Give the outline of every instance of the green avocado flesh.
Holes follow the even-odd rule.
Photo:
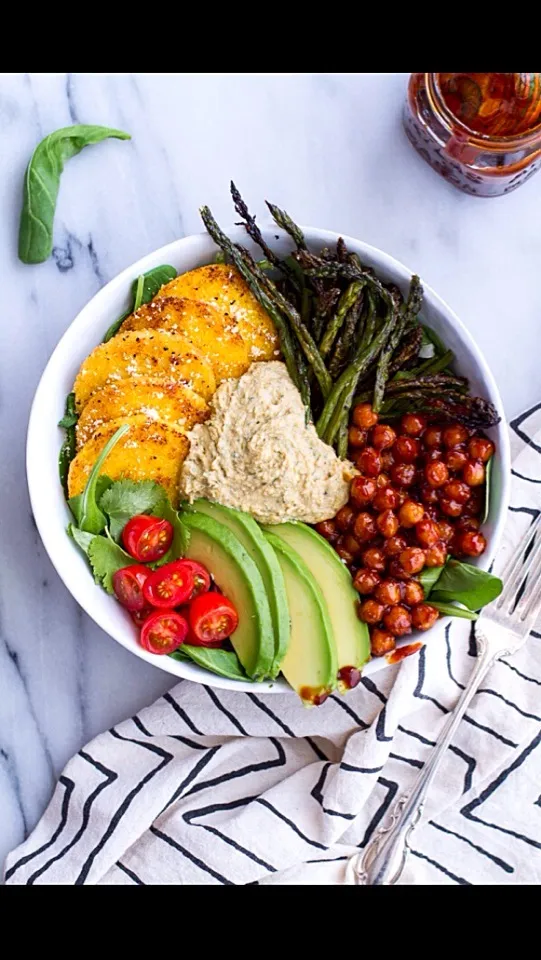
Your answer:
[[[239,617],[239,625],[231,637],[232,645],[246,673],[254,680],[262,680],[270,675],[274,657],[274,637],[269,604],[261,576],[256,565],[234,534],[225,526],[214,519],[201,514],[184,512],[181,516],[181,522],[187,532],[188,545],[184,556],[202,564],[211,572],[217,584],[234,605]]]
[[[291,620],[291,633],[289,646],[281,666],[281,671],[286,680],[307,704],[317,702],[318,697],[329,693],[336,687],[337,658],[330,618],[322,592],[309,569],[298,554],[282,539],[267,531],[264,535],[275,551],[284,576]]]
[[[288,647],[290,635],[290,623],[288,603],[284,579],[276,554],[267,542],[261,528],[251,516],[243,512],[203,499],[198,499],[189,505],[184,505],[185,511],[198,513],[213,518],[228,528],[237,538],[256,565],[261,575],[269,603],[274,633],[274,657],[270,673],[271,678],[275,678],[279,672],[281,664]]]
[[[358,596],[352,584],[350,574],[330,544],[312,528],[300,522],[289,522],[282,524],[263,527],[267,532],[279,538],[297,552],[307,566],[318,583],[328,608],[338,654],[338,670],[351,665],[359,669],[370,659],[370,640],[367,626],[358,619],[356,608]]]

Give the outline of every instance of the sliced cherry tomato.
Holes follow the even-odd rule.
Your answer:
[[[237,627],[239,619],[236,609],[228,598],[215,592],[211,592],[197,596],[189,606],[189,625],[192,633],[196,639],[196,645],[211,645],[218,641],[222,641],[231,635]]]
[[[147,603],[160,608],[171,608],[182,605],[192,595],[194,587],[194,576],[189,564],[183,560],[178,560],[167,564],[150,574],[144,586],[144,595]]]
[[[203,565],[195,561],[184,559],[183,563],[192,570],[194,582],[194,587],[190,599],[192,599],[208,591],[211,586],[211,578],[209,573]]]
[[[141,646],[149,652],[160,655],[169,654],[179,647],[184,641],[188,632],[188,624],[185,618],[176,611],[170,609],[153,612],[145,621],[141,629],[140,640]]]
[[[132,565],[116,571],[112,576],[113,587],[116,597],[123,606],[130,611],[141,611],[148,605],[143,592],[144,585],[149,575],[149,570],[145,567],[141,565]]]
[[[135,625],[140,629],[147,617],[154,613],[154,609],[148,605],[144,605],[146,606],[141,610],[135,611],[130,611],[131,618]]]
[[[142,514],[131,518],[123,529],[122,536],[123,545],[128,553],[135,559],[141,562],[155,562],[166,554],[172,542],[174,532],[172,524],[167,520]]]

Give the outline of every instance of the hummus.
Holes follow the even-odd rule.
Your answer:
[[[191,501],[200,497],[247,512],[261,523],[276,524],[294,519],[314,523],[333,517],[349,498],[349,482],[356,471],[351,463],[339,459],[331,447],[319,439],[314,426],[305,424],[305,409],[299,393],[282,362],[255,362],[240,379],[223,381],[210,401],[211,419],[195,426],[189,434],[190,452],[183,465],[180,480],[180,497]]]

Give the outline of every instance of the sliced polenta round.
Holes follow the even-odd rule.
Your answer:
[[[90,396],[108,382],[127,378],[163,376],[172,380],[184,382],[207,400],[216,390],[216,380],[210,363],[187,338],[163,331],[142,330],[118,334],[107,342],[96,347],[83,363],[75,380],[74,388],[77,412],[81,411]]]
[[[189,431],[196,423],[205,421],[209,415],[209,407],[204,399],[183,383],[159,377],[150,378],[140,377],[109,381],[89,398],[82,411],[76,427],[77,450],[81,448],[101,426],[115,419],[142,414],[149,420],[159,420],[185,433]]]
[[[236,328],[237,324],[229,318],[218,308],[201,301],[186,298],[168,297],[158,297],[152,302],[142,306],[125,320],[121,328],[121,332],[146,329],[163,330],[185,336],[199,349],[212,365],[217,383],[227,378],[238,378],[247,370],[251,362],[249,348]]]
[[[199,300],[219,308],[227,319],[236,322],[238,331],[249,348],[251,361],[264,360],[276,360],[279,356],[279,340],[272,320],[256,299],[248,286],[235,267],[225,264],[211,264],[194,269],[175,278],[163,286],[159,292],[159,296],[183,297],[194,300]]]
[[[100,471],[114,480],[125,478],[135,481],[152,480],[162,485],[167,492],[172,504],[178,506],[179,495],[178,490],[179,472],[189,449],[189,441],[183,433],[160,421],[150,420],[143,414],[130,417],[122,417],[110,421],[99,428],[75,456],[69,468],[68,483],[69,496],[73,497],[83,492],[91,470],[102,448],[121,425],[128,424],[130,429],[116,444],[104,462]]]

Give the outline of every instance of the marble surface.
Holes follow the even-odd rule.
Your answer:
[[[0,76],[0,253],[3,304],[0,328],[0,483],[0,858],[23,839],[44,810],[56,778],[67,759],[95,734],[152,701],[171,685],[171,677],[137,660],[104,634],[84,615],[61,583],[44,552],[32,520],[25,482],[25,434],[30,405],[39,377],[56,342],[82,306],[109,279],[140,256],[180,236],[201,230],[198,207],[207,202],[224,226],[234,219],[228,196],[229,178],[234,178],[252,208],[264,218],[264,197],[285,206],[299,222],[355,235],[383,249],[410,266],[445,298],[472,331],[495,373],[509,417],[540,399],[538,348],[541,290],[538,280],[541,257],[541,175],[505,198],[485,200],[462,195],[438,177],[414,152],[403,133],[400,120],[407,75],[190,75],[4,74]],[[45,264],[27,267],[16,259],[22,176],[31,152],[46,132],[76,122],[100,123],[124,129],[134,137],[131,142],[107,141],[69,162],[63,177],[56,216],[54,256]]]

